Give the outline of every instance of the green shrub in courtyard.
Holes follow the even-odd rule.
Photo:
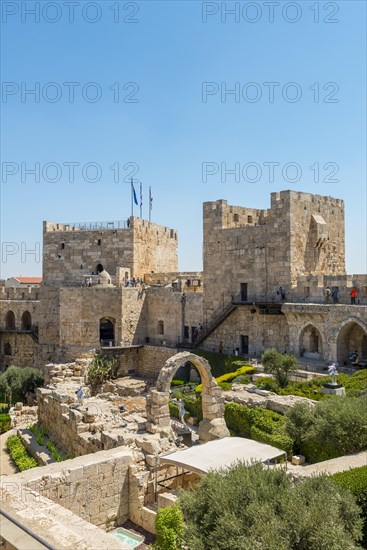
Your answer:
[[[295,449],[305,455],[308,462],[317,462],[360,451],[367,449],[367,398],[334,397],[334,398],[319,402],[313,407],[307,404],[298,403],[286,413],[286,428],[288,435],[295,441]]]
[[[298,361],[296,357],[290,354],[282,354],[275,349],[272,348],[265,351],[262,356],[262,364],[266,373],[270,373],[274,374],[279,386],[283,387],[287,386],[288,382],[288,374],[297,370],[298,366]]]
[[[290,478],[284,471],[265,468],[260,464],[249,466],[238,464],[228,470],[210,473],[203,477],[196,491],[180,493],[179,502],[184,518],[185,525],[182,548],[201,550],[329,550],[355,550],[361,538],[362,521],[359,515],[359,509],[352,495],[346,492],[340,493],[336,485],[329,478],[322,476],[308,479],[293,486]]]
[[[362,519],[364,523],[363,528],[363,534],[362,547],[367,549],[367,466],[357,468],[353,468],[347,471],[337,473],[331,476],[331,478],[338,486],[351,492],[354,496],[358,505],[360,506]]]
[[[21,400],[24,401],[27,393],[30,392],[34,392],[36,388],[42,386],[44,381],[42,373],[37,369],[30,367],[24,367],[10,366],[7,370],[0,375],[0,392],[10,404],[17,400]]]
[[[13,460],[20,471],[23,471],[37,466],[37,462],[34,458],[30,456],[23,444],[20,437],[16,435],[14,435],[7,438],[6,445]]]
[[[10,415],[2,413],[0,413],[0,434],[4,433],[7,431],[11,429],[11,420]]]
[[[184,530],[184,525],[182,513],[178,505],[176,503],[174,506],[166,508],[162,508],[158,510],[155,523],[157,538],[153,548],[156,550],[178,550],[182,547],[181,543]]]

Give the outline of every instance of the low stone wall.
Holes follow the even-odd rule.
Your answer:
[[[103,549],[114,550],[128,550],[129,546],[94,526],[63,507],[42,496],[23,485],[17,486],[16,482],[10,482],[8,477],[0,491],[2,505],[2,509],[13,517],[20,523],[58,550],[99,550]],[[1,536],[5,543],[4,546],[5,550],[13,550],[17,548],[41,549],[46,548],[32,537],[1,515]]]
[[[297,403],[306,403],[312,405],[316,404],[316,401],[303,397],[291,395],[281,396],[269,391],[256,389],[256,391],[248,391],[245,386],[234,387],[232,391],[224,392],[225,402],[232,402],[251,407],[260,407],[268,409],[281,414],[284,414]]]
[[[104,529],[117,525],[121,525],[129,518],[129,467],[133,462],[133,454],[130,448],[120,447],[107,451],[102,451],[86,456],[80,457],[60,463],[51,464],[46,467],[37,467],[12,476],[2,477],[2,486],[12,497],[21,498],[25,489],[31,490],[78,515],[80,518]]]
[[[62,363],[58,364],[52,363],[46,364],[42,369],[44,373],[45,381],[45,385],[56,384],[69,380],[73,381],[80,382],[84,379],[87,369],[91,359],[85,358],[80,358],[73,362],[67,363]]]
[[[158,378],[160,372],[166,361],[177,353],[176,349],[154,346],[145,346],[139,350],[139,357],[137,371],[138,375],[154,380]]]

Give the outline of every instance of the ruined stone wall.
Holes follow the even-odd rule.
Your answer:
[[[289,351],[289,330],[287,321],[285,315],[266,315],[260,314],[258,308],[247,306],[240,306],[204,341],[203,348],[212,351],[219,351],[218,346],[221,341],[223,342],[223,352],[229,354],[234,354],[237,349],[241,353],[241,335],[248,335],[248,355],[252,356],[256,352],[258,358],[264,350],[273,347],[282,352],[286,350]]]
[[[21,487],[33,490],[57,504],[61,505],[83,519],[103,529],[117,525],[121,525],[129,518],[129,465],[133,463],[132,451],[125,446],[107,451],[103,451],[92,454],[87,457],[79,457],[60,463],[53,463],[46,468],[40,467],[28,470],[11,477],[18,486],[18,492],[22,491]],[[10,483],[10,477],[5,480]]]
[[[129,227],[113,229],[81,229],[76,226],[48,222],[44,222],[43,233],[44,242],[43,249],[43,283],[48,284],[80,284],[86,276],[96,273],[99,263],[110,275],[116,275],[119,267],[126,267],[131,269],[131,276],[141,276],[152,271],[177,271],[177,231],[136,218],[131,217]]]

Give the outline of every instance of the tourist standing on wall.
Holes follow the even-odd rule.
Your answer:
[[[353,287],[350,294],[351,300],[351,304],[353,305],[357,304],[356,303],[357,290]]]

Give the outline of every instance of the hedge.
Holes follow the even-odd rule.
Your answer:
[[[292,454],[293,446],[293,440],[285,433],[285,420],[282,414],[260,408],[252,408],[234,403],[227,403],[225,406],[225,420],[228,428],[233,435],[241,437],[248,438],[274,446],[287,452],[287,454]]]
[[[238,367],[235,371],[224,374],[225,375],[220,376],[215,379],[218,385],[222,383],[228,383],[235,379],[236,377],[244,375],[254,374],[256,371],[255,367],[246,365]],[[195,389],[195,393],[202,393],[202,384],[199,384]]]
[[[11,420],[10,415],[2,413],[0,413],[0,432],[1,434],[11,429]]]
[[[367,466],[363,466],[358,468],[353,468],[347,471],[337,473],[331,476],[331,479],[340,487],[348,490],[355,496],[357,503],[361,508],[362,512],[362,517],[364,521],[362,547],[367,549]]]
[[[14,435],[7,438],[6,445],[13,460],[20,471],[22,471],[38,466],[37,462],[34,458],[30,456],[23,444],[20,437],[16,435]]]
[[[199,356],[203,357],[210,363],[211,369],[213,376],[218,377],[226,373],[231,372],[235,370],[239,367],[245,365],[245,361],[241,359],[237,356],[226,355],[222,353],[212,352],[204,350],[195,350],[194,353]]]

